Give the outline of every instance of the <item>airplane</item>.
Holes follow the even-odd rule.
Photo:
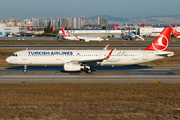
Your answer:
[[[32,31],[32,25],[30,28],[26,30],[27,29],[20,29],[20,30],[19,34],[24,35],[31,35],[35,33],[35,31]]]
[[[71,40],[78,41],[76,40],[81,41],[87,42],[92,41],[100,41],[98,42],[105,40],[103,38],[99,37],[92,37],[80,36],[78,37],[77,35],[75,36],[68,34],[62,27],[63,39],[67,40]]]
[[[126,21],[126,25],[123,26],[121,22],[121,25],[117,28],[124,30],[130,28],[128,27],[132,28],[133,27],[129,24],[128,26]]]
[[[117,30],[118,26],[118,24],[116,24],[112,30]]]
[[[138,64],[152,61],[169,57],[174,55],[174,52],[171,52],[167,51],[169,41],[172,30],[172,29],[173,28],[169,27],[163,30],[158,37],[154,40],[150,46],[143,50],[113,50],[115,49],[107,50],[26,50],[28,49],[15,52],[10,56],[6,58],[6,61],[11,64],[24,65],[24,69],[23,72],[27,73],[27,65],[56,65],[58,66],[63,65],[64,69],[64,71],[77,71],[86,70],[87,73],[92,73],[92,66],[117,65],[134,65]]]
[[[139,40],[143,40],[144,42],[144,38],[140,37],[142,36],[136,35],[132,32],[130,30],[130,26],[129,28],[129,32],[123,32],[121,35],[122,38],[126,40],[135,40],[135,41]]]
[[[20,32],[32,31],[32,26],[28,29],[20,29]]]
[[[122,23],[119,27],[119,29],[126,29],[127,27],[128,26],[123,26]]]
[[[170,25],[168,26],[171,27],[173,29],[172,34],[172,36],[173,34],[175,38],[180,38],[180,33],[176,32],[178,31]]]

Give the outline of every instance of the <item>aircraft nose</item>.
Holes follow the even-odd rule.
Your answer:
[[[7,59],[6,57],[6,62],[8,62],[8,64],[10,60],[9,56]]]

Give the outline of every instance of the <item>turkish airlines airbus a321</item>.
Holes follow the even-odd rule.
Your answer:
[[[75,40],[87,42],[92,41],[100,41],[98,42],[105,40],[103,38],[99,37],[92,37],[80,36],[78,37],[77,35],[75,36],[68,34],[62,27],[63,38],[67,40],[72,40],[77,41]]]
[[[79,71],[84,69],[88,71],[86,72],[91,74],[92,70],[91,66],[113,65],[132,65],[156,60],[161,59],[175,55],[174,54],[174,52],[172,52],[166,51],[168,46],[170,35],[172,31],[172,28],[165,28],[158,37],[154,40],[150,46],[143,50],[90,50],[26,50],[18,51],[14,53],[6,59],[7,62],[13,64],[24,65],[24,72],[27,72],[27,65],[55,65],[60,66],[58,65],[63,65],[65,71]]]

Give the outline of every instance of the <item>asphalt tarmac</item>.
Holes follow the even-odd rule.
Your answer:
[[[67,41],[72,42],[71,40],[65,40],[61,38],[53,37],[0,37],[0,41],[54,41],[65,42],[69,42]],[[100,42],[107,42],[122,41],[126,41],[128,40],[123,40],[120,36],[116,38],[109,38],[109,40],[104,40]],[[145,41],[152,41],[156,38],[145,38]],[[79,42],[81,41],[77,41],[75,42]],[[91,35],[94,36],[96,35]]]
[[[20,66],[16,67],[0,67],[0,83],[153,83],[154,80],[160,83],[180,83],[180,67],[159,67],[137,66],[117,66],[113,67],[109,66],[93,67],[92,70],[93,70],[92,74],[87,74],[85,70],[84,71],[76,72],[68,72],[64,71],[62,66],[46,66],[48,67],[40,66],[28,66],[28,71],[27,73],[23,73],[23,66]]]

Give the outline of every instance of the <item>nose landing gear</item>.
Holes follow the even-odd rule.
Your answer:
[[[26,73],[27,71],[27,65],[24,65],[24,69],[23,72]]]

